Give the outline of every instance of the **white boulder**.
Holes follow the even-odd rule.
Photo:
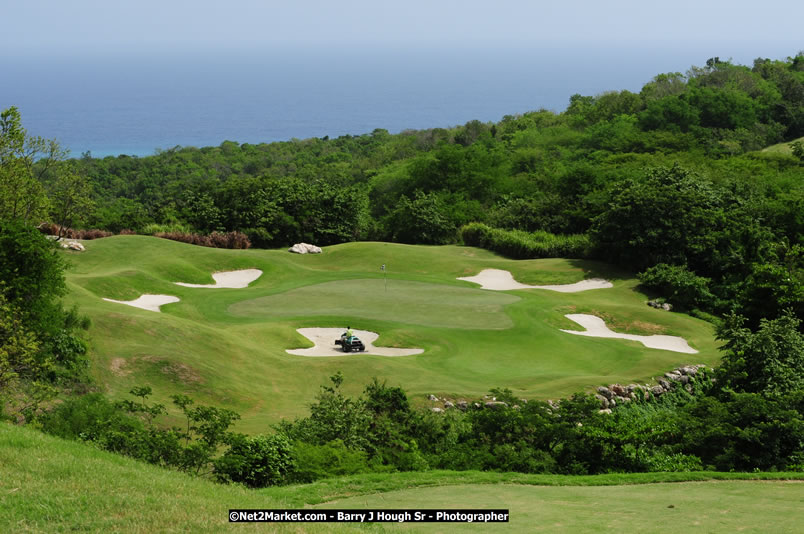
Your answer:
[[[292,253],[305,254],[317,254],[322,252],[321,248],[314,245],[309,244],[305,243],[297,243],[287,250]]]
[[[78,251],[84,251],[86,250],[83,244],[79,242],[75,241],[65,241],[61,243],[61,247],[67,249]]]

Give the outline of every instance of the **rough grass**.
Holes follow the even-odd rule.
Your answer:
[[[789,141],[780,143],[766,147],[760,152],[772,153],[776,153],[792,155],[792,150],[790,145],[796,141],[804,143],[804,137],[803,137]]]
[[[229,508],[307,508],[313,506],[395,508],[417,507],[430,508],[510,508],[511,524],[491,526],[491,530],[587,532],[610,527],[647,532],[687,531],[692,532],[796,532],[801,522],[802,473],[664,473],[573,477],[528,475],[510,473],[446,472],[374,474],[324,480],[312,484],[254,490],[217,484],[108,453],[80,443],[66,441],[23,428],[0,424],[0,532],[218,532],[231,529],[271,532],[446,531],[481,529],[471,525],[317,524],[313,526],[296,523],[232,525],[226,520]]]
[[[92,242],[86,253],[63,252],[73,264],[68,274],[68,304],[77,304],[92,320],[92,373],[113,398],[124,398],[134,385],[152,385],[155,400],[170,405],[169,394],[186,393],[199,402],[232,408],[243,415],[239,431],[262,432],[279,419],[304,415],[320,386],[336,371],[344,372],[346,393],[357,394],[374,376],[406,389],[415,403],[424,403],[427,394],[464,398],[480,397],[493,387],[510,387],[520,398],[556,398],[612,382],[644,382],[680,364],[717,362],[718,354],[710,324],[688,316],[649,308],[631,276],[600,263],[577,260],[508,260],[482,249],[454,246],[432,247],[377,243],[353,243],[325,248],[324,254],[299,256],[276,250],[230,250],[203,248],[145,236],[118,236]],[[335,358],[304,358],[287,354],[285,350],[310,345],[295,329],[303,327],[342,327],[347,326],[380,332],[380,345],[425,348],[424,354],[393,359],[364,355]],[[701,354],[692,355],[649,349],[636,342],[573,336],[558,331],[578,327],[563,316],[568,313],[603,313],[616,327],[632,333],[653,331],[685,337]],[[485,268],[509,269],[517,280],[529,284],[571,283],[593,276],[613,280],[614,288],[566,294],[540,290],[489,292],[456,277],[473,275]],[[176,286],[172,282],[213,283],[211,272],[249,268],[260,268],[264,274],[247,289],[201,289]],[[101,297],[128,300],[145,293],[170,294],[182,299],[156,313],[104,301]]]

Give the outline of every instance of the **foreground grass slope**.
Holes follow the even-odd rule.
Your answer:
[[[801,523],[802,474],[786,473],[745,474],[729,473],[681,473],[591,476],[587,477],[526,475],[502,473],[454,472],[376,474],[326,480],[308,485],[271,488],[257,491],[217,484],[147,465],[84,445],[47,436],[32,429],[0,424],[0,532],[216,532],[232,528],[270,532],[439,531],[582,532],[598,530],[602,527],[637,528],[639,532],[667,532],[669,523],[690,532],[796,532]],[[303,508],[311,507],[400,508],[410,507],[443,508],[510,508],[511,522],[507,525],[386,525],[319,524],[314,526],[257,524],[230,526],[226,517],[229,508]]]
[[[198,247],[150,237],[120,236],[88,242],[87,252],[69,253],[68,300],[92,318],[93,373],[115,398],[123,398],[133,385],[151,385],[161,403],[177,392],[189,394],[198,401],[232,408],[243,415],[242,430],[263,432],[269,423],[301,414],[329,375],[341,369],[346,377],[345,391],[355,394],[375,376],[406,389],[416,399],[430,393],[458,398],[483,395],[492,387],[509,387],[522,398],[556,398],[605,383],[647,381],[675,366],[692,363],[715,363],[718,356],[710,324],[682,314],[662,312],[645,306],[646,297],[635,289],[637,282],[630,275],[596,262],[556,259],[513,261],[476,248],[455,246],[431,247],[381,243],[351,243],[326,248],[323,254],[300,256],[277,250],[226,250]],[[347,325],[380,333],[379,345],[424,348],[422,355],[396,358],[362,355],[327,358],[307,358],[286,354],[286,349],[310,346],[295,330],[302,327],[343,327]],[[573,336],[559,330],[580,328],[563,316],[568,313],[592,313],[604,317],[613,329],[627,333],[680,335],[701,353],[693,355],[649,349],[636,342]],[[615,288],[568,294],[539,290],[487,291],[455,278],[473,275],[486,268],[508,269],[519,282],[534,284],[572,283],[592,276],[613,280]],[[172,282],[213,283],[211,272],[249,268],[262,269],[263,276],[246,289],[200,289],[177,286]],[[145,293],[175,295],[182,300],[156,313],[104,301],[103,297],[129,301]],[[386,264],[387,281],[379,266]]]

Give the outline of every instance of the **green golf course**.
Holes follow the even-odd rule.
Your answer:
[[[496,387],[507,387],[523,398],[557,398],[612,382],[644,383],[678,365],[717,362],[718,352],[711,324],[682,314],[650,309],[633,276],[598,262],[556,259],[508,260],[482,249],[459,246],[421,246],[368,242],[349,243],[325,248],[321,255],[295,255],[283,250],[231,250],[204,248],[152,237],[118,236],[86,242],[87,252],[63,252],[69,263],[67,305],[75,304],[92,319],[92,373],[114,398],[125,398],[133,386],[147,384],[154,388],[154,400],[168,404],[171,393],[186,393],[201,402],[230,408],[242,414],[241,431],[261,431],[280,419],[304,415],[319,386],[340,369],[346,377],[344,391],[357,394],[374,376],[405,388],[416,402],[423,402],[427,394],[457,398],[476,398]],[[346,327],[379,332],[378,346],[425,349],[421,355],[390,358],[362,354],[325,358],[291,356],[285,350],[312,346],[296,329],[304,327]],[[647,348],[634,341],[574,336],[559,331],[581,329],[564,314],[583,313],[601,316],[614,331],[633,334],[664,334],[684,337],[699,353],[693,355]],[[491,291],[455,278],[474,275],[486,268],[509,270],[517,281],[528,284],[567,284],[594,277],[612,280],[614,288],[568,293],[540,290]],[[173,282],[212,284],[212,272],[257,268],[264,274],[244,289],[211,289],[180,287]],[[178,296],[179,302],[162,306],[160,314],[101,299],[134,300],[145,293]]]

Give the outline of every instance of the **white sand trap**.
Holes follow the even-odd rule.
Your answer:
[[[647,336],[616,333],[609,329],[601,318],[592,315],[584,314],[569,314],[564,317],[566,317],[577,323],[587,330],[583,331],[560,330],[563,332],[581,336],[611,338],[625,339],[637,341],[650,348],[693,354],[699,352],[690,347],[685,339],[676,336],[658,335]]]
[[[335,345],[334,341],[339,338],[345,330],[344,328],[301,328],[296,330],[315,344],[313,348],[287,350],[288,353],[301,356],[314,357],[349,356],[356,354],[365,354],[394,357],[412,355],[423,353],[423,349],[406,349],[383,347],[376,347],[372,344],[380,335],[374,332],[359,330],[353,330],[354,334],[363,342],[366,348],[365,352],[349,353],[344,353],[339,346]]]
[[[161,312],[160,306],[166,304],[178,302],[181,300],[177,297],[168,295],[145,294],[137,299],[130,301],[123,301],[105,298],[103,300],[111,302],[123,304],[155,312]]]
[[[601,289],[613,287],[612,283],[606,280],[598,278],[589,279],[571,284],[555,285],[528,285],[517,282],[513,277],[509,271],[497,269],[484,269],[477,275],[470,277],[459,277],[458,280],[462,280],[480,284],[482,289],[494,290],[498,291],[522,289],[538,289],[549,290],[566,293],[579,292],[594,289]]]
[[[262,275],[262,271],[258,269],[246,269],[242,270],[221,272],[212,273],[212,277],[215,281],[215,284],[196,284],[177,282],[174,284],[186,287],[197,288],[246,288],[252,282],[256,280]]]

